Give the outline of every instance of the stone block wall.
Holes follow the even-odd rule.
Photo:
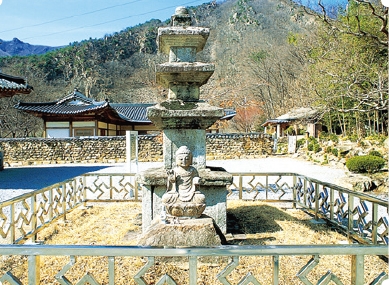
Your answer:
[[[256,158],[262,157],[265,155],[269,155],[272,153],[272,149],[273,143],[270,136],[259,133],[251,133],[249,134],[208,134],[206,140],[206,146],[207,148],[206,155],[207,160],[235,159]]]
[[[126,140],[124,136],[119,136],[115,137],[99,137],[77,138],[30,138],[0,139],[0,147],[3,151],[4,155],[4,166],[17,166],[43,164],[87,163],[118,163],[125,162],[126,158]],[[262,134],[207,134],[206,140],[207,146],[207,160],[221,159],[255,158],[270,154],[272,150],[272,143],[271,138]],[[163,157],[162,136],[150,135],[139,136],[138,143],[138,157],[139,161],[162,161]]]

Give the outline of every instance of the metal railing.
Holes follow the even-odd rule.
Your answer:
[[[284,256],[307,256],[309,260],[295,274],[302,284],[313,284],[307,276],[319,263],[319,257],[326,255],[350,255],[352,262],[350,273],[351,284],[367,284],[363,281],[366,276],[363,264],[366,255],[388,255],[388,203],[383,200],[304,176],[292,173],[233,173],[233,183],[228,189],[228,199],[243,199],[290,203],[312,213],[316,219],[320,218],[343,229],[349,236],[370,245],[330,245],[264,246],[241,247],[227,246],[212,248],[191,248],[171,249],[110,246],[96,246],[0,245],[0,255],[27,256],[28,272],[28,284],[39,284],[40,260],[42,256],[52,255],[70,258],[69,262],[62,266],[54,278],[61,284],[73,284],[64,275],[76,264],[76,256],[101,256],[107,260],[107,280],[97,280],[88,273],[82,277],[77,275],[79,281],[74,284],[115,284],[117,260],[120,256],[148,257],[145,265],[131,277],[138,284],[148,284],[143,277],[150,267],[156,265],[154,257],[164,256],[169,257],[181,256],[188,259],[189,271],[188,284],[196,284],[199,257],[231,257],[231,262],[214,277],[223,284],[231,284],[226,277],[234,270],[243,256],[271,256],[272,284],[282,284],[279,277],[282,272],[280,265]],[[139,201],[139,190],[133,174],[92,174],[83,175],[0,203],[0,234],[7,243],[20,243],[27,239],[35,241],[37,233],[52,221],[60,219],[66,220],[66,215],[72,210],[89,202]],[[329,271],[318,279],[317,284],[327,284],[332,281],[336,284],[343,284],[340,277]],[[14,284],[24,284],[9,271],[1,274],[0,282]],[[238,284],[263,284],[248,272]],[[166,273],[154,284],[177,284],[173,277]],[[373,278],[368,284],[381,284],[387,277],[387,273],[383,272]]]
[[[106,202],[129,201],[138,201],[138,186],[135,180],[135,174],[113,174],[85,174],[50,186],[45,188],[22,195],[0,203],[0,234],[3,239],[3,243],[20,243],[27,239],[31,239],[34,243],[37,233],[53,221],[59,219],[66,221],[66,215],[71,211],[87,202]]]
[[[292,202],[294,207],[298,206],[312,213],[316,219],[322,218],[332,225],[336,225],[346,233],[360,242],[375,244],[388,244],[388,202],[365,194],[352,191],[345,188],[293,173],[233,173],[233,184],[228,187],[228,199],[262,200],[269,202]],[[30,238],[34,241],[37,233],[46,225],[59,218],[66,220],[66,215],[75,208],[88,202],[102,202],[139,201],[139,188],[135,179],[135,174],[112,173],[106,174],[97,174],[89,173],[36,191],[19,196],[7,201],[0,203],[0,236],[10,243],[17,243]]]
[[[373,244],[388,244],[388,201],[368,195],[350,190],[336,185],[324,182],[311,178],[293,173],[232,173],[233,177],[233,184],[228,188],[229,192],[229,199],[262,200],[268,202],[292,202],[294,207],[298,206],[314,215],[315,219],[323,219],[330,224],[334,225],[343,230],[346,234],[362,243]]]
[[[0,247],[0,255],[26,256],[27,270],[19,277],[14,276],[9,270],[0,278],[0,282],[20,285],[25,284],[34,285],[41,284],[41,264],[47,256],[63,257],[54,265],[57,269],[52,283],[47,281],[43,284],[89,284],[93,285],[102,284],[115,285],[120,277],[121,284],[128,284],[132,281],[136,284],[186,284],[195,285],[201,280],[200,284],[233,284],[228,280],[232,274],[239,275],[234,278],[239,280],[238,284],[315,284],[329,284],[331,281],[339,285],[344,283],[345,276],[337,276],[332,270],[322,275],[322,272],[312,274],[320,265],[320,258],[327,256],[351,256],[350,276],[346,277],[353,285],[372,284],[370,285],[382,284],[383,280],[388,278],[387,273],[383,272],[377,274],[365,282],[366,274],[364,262],[366,255],[378,255],[387,250],[385,246],[337,245],[320,245],[302,246],[298,245],[268,246],[223,246],[211,248],[156,248],[121,246],[53,246],[4,245]],[[240,262],[244,257],[268,257],[260,271],[270,273],[263,277],[252,273],[253,268],[239,268]],[[206,272],[205,276],[199,276],[200,266],[204,266],[200,258],[224,258],[229,260],[225,262],[221,262],[219,270],[213,274]],[[180,257],[179,265],[173,263],[156,261],[159,257]],[[99,257],[99,263],[86,263],[85,260],[78,262],[78,258],[85,256],[89,258]],[[124,261],[121,257],[138,257],[136,261],[132,259],[130,268],[123,268]],[[291,263],[286,257],[299,257],[303,258],[301,267]],[[73,271],[77,266],[82,268],[82,276],[75,276]],[[180,268],[186,266],[188,269],[185,277],[181,276]],[[336,273],[337,263],[332,263],[333,269]],[[285,276],[286,270],[289,275],[288,280]],[[177,271],[179,276],[173,274]],[[53,273],[53,267],[49,270]]]

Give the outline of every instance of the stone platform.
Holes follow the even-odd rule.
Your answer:
[[[233,179],[231,174],[220,168],[207,168],[198,170],[200,178],[200,185],[199,190],[206,196],[206,208],[203,213],[212,219],[224,235],[226,232],[226,213],[227,191],[226,186],[232,184]],[[151,168],[137,174],[136,178],[142,189],[142,206],[143,210],[142,221],[142,229],[144,234],[150,226],[154,220],[160,218],[162,207],[161,197],[166,191],[167,179],[168,177],[165,168]]]

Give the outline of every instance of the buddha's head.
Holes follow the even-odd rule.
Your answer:
[[[192,163],[192,153],[188,147],[186,146],[181,146],[176,152],[176,164],[177,166],[186,167],[190,166]]]

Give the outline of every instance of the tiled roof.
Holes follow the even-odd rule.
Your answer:
[[[236,111],[232,109],[224,109],[224,111],[225,115],[221,118],[219,119],[222,120],[229,120],[233,118],[236,114]]]
[[[56,101],[56,104],[60,104],[79,105],[89,105],[97,102],[87,97],[81,93],[76,89],[74,89],[74,91],[68,95],[63,98]]]
[[[19,110],[34,113],[51,114],[66,115],[86,113],[88,112],[95,111],[106,108],[109,105],[108,102],[103,102],[102,104],[94,105],[95,104],[87,105],[65,105],[53,103],[26,103],[20,102],[14,106]]]
[[[8,97],[12,96],[16,94],[29,94],[33,89],[33,87],[28,85],[25,79],[20,77],[17,77],[5,74],[4,73],[0,73],[0,97]]]
[[[72,93],[54,102],[40,103],[28,103],[20,102],[14,106],[15,108],[22,111],[38,114],[65,115],[73,115],[101,111],[106,111],[123,120],[129,122],[145,123],[150,124],[151,122],[146,115],[146,108],[155,104],[148,104],[110,103],[107,101],[94,101],[76,90],[75,89]]]
[[[147,114],[147,107],[150,107],[156,104],[154,104],[149,103],[145,104],[124,104],[126,103],[118,104],[113,103],[109,105],[124,119],[133,122],[137,122],[141,123],[152,122],[148,119]]]
[[[313,118],[318,114],[318,110],[311,108],[307,108],[301,107],[303,108],[293,109],[289,111],[289,112],[278,117],[277,118],[277,119],[282,120],[291,120],[308,119]]]
[[[35,114],[45,115],[73,115],[100,111],[106,111],[115,117],[119,118],[127,122],[149,124],[153,123],[147,118],[147,108],[156,104],[152,103],[140,103],[136,104],[126,103],[109,103],[107,100],[98,102],[91,99],[76,90],[75,89],[72,93],[54,102],[40,103],[26,103],[20,102],[14,106],[19,110]],[[227,120],[233,118],[236,114],[235,110],[229,109],[225,109],[225,116],[220,119]]]
[[[264,124],[263,122],[262,126],[265,126],[273,124],[277,124],[288,123],[293,121],[304,120],[311,120],[315,119],[315,118],[318,113],[318,111],[314,109],[310,108],[301,108],[297,109],[293,109],[287,113],[280,116],[275,119],[268,119]]]

